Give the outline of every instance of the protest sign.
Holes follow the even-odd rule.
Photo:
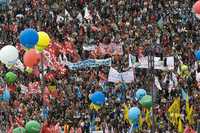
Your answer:
[[[134,81],[133,69],[132,68],[129,70],[125,72],[119,73],[118,71],[111,67],[109,72],[108,81],[111,82],[115,83],[120,82],[130,83]]]
[[[172,56],[170,57],[164,57],[164,58],[162,61],[160,57],[154,57],[154,69],[165,70],[173,70],[174,68],[174,57]],[[142,57],[138,59],[140,61],[136,62],[136,57],[132,55],[129,55],[129,67],[135,66],[133,67],[138,68],[146,68],[147,70],[148,66],[148,56]]]

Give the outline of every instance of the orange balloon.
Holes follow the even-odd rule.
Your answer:
[[[39,61],[40,63],[41,56],[35,49],[31,49],[25,53],[23,59],[25,67],[26,66],[32,68],[37,65],[38,65]]]

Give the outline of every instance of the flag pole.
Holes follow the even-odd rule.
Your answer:
[[[149,75],[150,81],[150,86],[149,86],[151,90],[152,100],[152,113],[151,117],[152,115],[151,119],[152,118],[151,122],[152,120],[152,126],[151,133],[155,133],[155,127],[156,129],[155,125],[154,112],[154,87],[155,89],[154,84],[154,51],[152,47],[150,45],[149,49],[148,62],[148,71],[150,72],[147,72],[151,75]]]
[[[42,96],[44,91],[45,86],[44,73],[44,56],[42,51],[41,54],[41,90]]]

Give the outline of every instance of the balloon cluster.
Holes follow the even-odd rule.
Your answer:
[[[136,92],[136,96],[135,99],[138,100],[141,105],[146,108],[149,109],[152,107],[152,97],[149,95],[147,95],[146,90],[142,89],[138,89]]]
[[[24,129],[24,127],[18,127],[13,130],[13,133],[40,133],[41,127],[40,123],[34,120],[30,120],[32,121],[27,122]]]
[[[102,106],[105,102],[105,96],[103,92],[97,91],[93,93],[90,97],[91,102],[92,102],[90,106],[91,109],[98,111],[101,107],[101,104]]]
[[[31,28],[27,28],[20,33],[19,40],[21,45],[26,49],[27,49],[26,53],[24,54],[24,58],[23,58],[25,66],[31,68],[38,64],[40,60],[41,57],[39,52],[41,52],[46,48],[47,48],[50,42],[50,39],[47,33],[41,31],[39,32]],[[8,46],[4,46],[0,51],[0,61],[7,66],[12,66],[16,64],[18,60],[19,56],[19,52],[16,47],[15,47],[11,45],[6,45]]]
[[[19,40],[21,45],[24,46],[25,49],[29,49],[24,55],[23,59],[24,63],[25,66],[29,68],[33,68],[35,66],[40,62],[41,58],[41,56],[39,52],[41,52],[46,48],[47,48],[50,42],[50,39],[47,33],[43,32],[42,31],[38,32],[35,30],[31,28],[28,28],[24,30],[20,33]]]
[[[148,96],[146,90],[142,89],[138,89],[136,92],[135,98],[142,106],[143,107],[147,109],[150,109],[152,106],[152,98],[149,94]],[[133,107],[129,109],[128,114],[128,118],[132,124],[133,124],[134,128],[138,128],[138,125],[140,113],[141,112],[139,108],[137,107]]]
[[[199,0],[193,5],[192,9],[198,19],[200,19],[200,0]]]

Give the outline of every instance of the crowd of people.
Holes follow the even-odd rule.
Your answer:
[[[158,77],[162,90],[154,88],[155,95],[154,112],[156,119],[156,131],[162,133],[168,133],[177,132],[177,127],[173,126],[168,119],[167,110],[176,98],[181,95],[181,91],[188,92],[190,103],[193,107],[193,124],[189,124],[185,118],[185,101],[181,98],[181,110],[182,120],[184,127],[189,127],[195,130],[199,128],[200,110],[200,83],[196,79],[196,72],[200,72],[200,67],[194,63],[196,62],[194,52],[200,49],[199,40],[200,31],[199,21],[192,12],[192,7],[194,0],[123,0],[28,0],[14,0],[6,7],[1,9],[0,18],[0,48],[8,44],[16,46],[20,52],[20,60],[25,52],[19,43],[19,34],[23,29],[31,27],[39,31],[44,31],[49,34],[52,43],[63,47],[69,43],[73,47],[71,53],[63,53],[57,47],[56,59],[59,63],[59,56],[66,56],[69,62],[75,62],[88,59],[101,59],[112,58],[112,67],[121,72],[126,71],[129,64],[129,53],[139,58],[148,55],[150,46],[153,50],[155,56],[164,57],[175,56],[175,66],[174,70],[168,71],[155,70],[154,74]],[[122,82],[114,83],[107,82],[110,67],[106,66],[76,70],[71,70],[65,65],[63,74],[58,70],[47,67],[43,70],[45,74],[50,74],[53,78],[42,78],[36,74],[28,74],[17,69],[13,70],[17,75],[18,79],[16,83],[7,85],[3,78],[9,70],[5,65],[0,64],[1,81],[1,88],[7,86],[10,90],[11,94],[11,98],[9,102],[0,102],[0,130],[5,133],[11,127],[24,126],[25,122],[29,120],[36,120],[41,122],[42,126],[55,126],[58,122],[63,131],[66,125],[78,132],[81,130],[85,133],[89,133],[92,130],[101,130],[114,133],[124,133],[128,132],[131,125],[124,119],[124,106],[131,107],[140,105],[134,97],[136,92],[139,88],[143,88],[150,94],[152,88],[151,83],[153,80],[149,79],[150,75],[148,69],[135,68],[134,74],[135,76],[134,82],[130,83],[126,83]],[[100,44],[108,45],[114,43],[122,46],[123,53],[104,54],[88,50],[84,47],[100,46]],[[105,104],[97,111],[91,109],[89,95],[98,90],[104,92],[107,98]],[[186,64],[189,68],[189,76],[183,77],[177,72],[181,64]],[[22,93],[23,88],[27,88],[35,86],[37,90],[42,90],[42,93]],[[54,88],[55,93],[49,94],[49,101],[45,102],[43,96],[48,88]],[[151,131],[144,119],[141,132],[145,133]],[[174,82],[171,76],[172,72],[177,78],[177,84],[171,87],[171,81]],[[102,80],[106,82],[106,91],[101,84]],[[141,114],[145,119],[145,112]],[[39,72],[42,73],[39,66]]]

